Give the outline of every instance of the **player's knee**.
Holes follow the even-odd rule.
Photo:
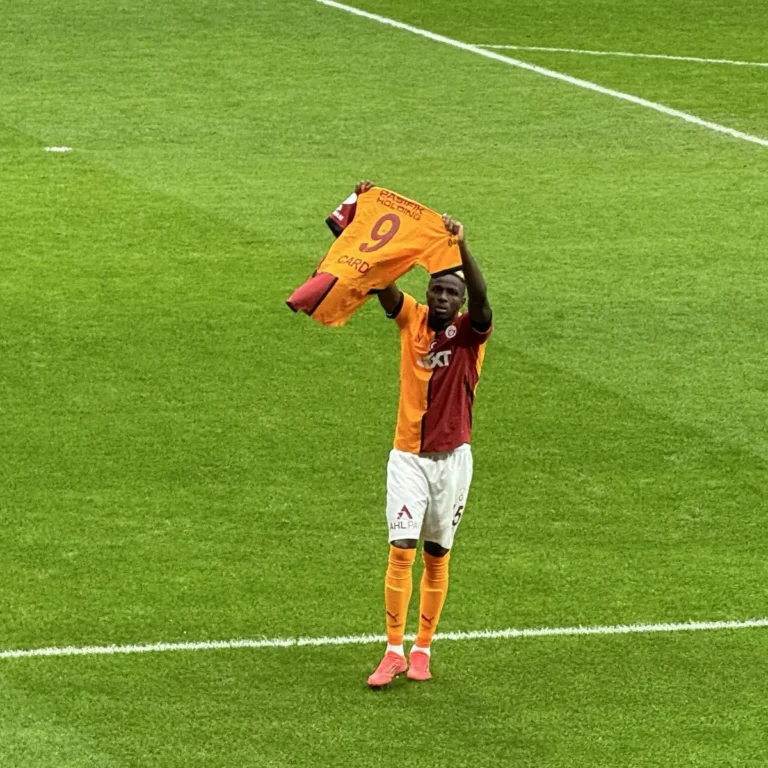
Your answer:
[[[435,542],[425,541],[423,548],[425,552],[434,557],[440,558],[445,556],[450,550],[445,548],[439,544]]]
[[[417,541],[409,539],[401,539],[399,540],[395,540],[390,542],[392,546],[401,549],[415,549],[417,545]]]

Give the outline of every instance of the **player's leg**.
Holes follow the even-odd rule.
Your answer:
[[[385,596],[387,643],[387,651],[391,651],[404,656],[403,641],[408,608],[412,592],[412,570],[416,555],[417,540],[409,539],[391,541],[385,578]]]
[[[367,682],[373,687],[382,687],[407,668],[403,646],[403,639],[408,608],[412,592],[412,569],[416,554],[416,548],[428,502],[429,486],[418,456],[394,450],[390,455],[387,471],[387,519],[390,547],[385,582],[385,598],[387,641],[387,649],[383,660]]]
[[[386,621],[389,649],[403,654],[402,644],[408,607],[412,591],[412,567],[415,560],[417,543],[420,535],[429,499],[429,486],[419,455],[393,450],[390,454],[387,470],[387,505],[386,512],[390,545],[387,574],[385,584]]]
[[[471,482],[473,467],[471,450],[467,444],[445,458],[436,460],[433,475],[430,479],[432,498],[422,530],[424,545],[423,557],[424,567],[420,588],[419,626],[416,641],[411,651],[409,677],[415,680],[425,680],[430,678],[429,664],[431,641],[436,631],[448,591],[450,554],[458,524],[462,518]]]

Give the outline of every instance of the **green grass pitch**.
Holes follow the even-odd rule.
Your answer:
[[[768,312],[768,149],[304,0],[4,0],[0,30],[0,649],[356,634],[383,631],[384,473],[397,403],[397,335],[376,305],[366,306],[342,331],[321,328],[282,305],[330,244],[323,217],[366,176],[461,219],[488,281],[496,324],[477,398],[474,491],[456,546],[443,631],[758,618],[767,615]],[[122,656],[0,659],[0,765],[16,768],[267,766],[763,767],[768,764],[766,729],[767,629],[671,634],[534,638],[435,644],[433,683],[372,694],[363,685],[382,649],[374,645],[187,652]],[[357,6],[461,41],[768,61],[768,8],[762,0],[423,0],[354,0]],[[768,138],[768,68],[513,50],[510,55]],[[402,284],[421,295],[426,277],[412,273]]]

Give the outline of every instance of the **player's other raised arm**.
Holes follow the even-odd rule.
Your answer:
[[[468,311],[471,323],[477,330],[484,331],[490,327],[492,320],[492,311],[487,296],[487,287],[481,271],[467,245],[463,225],[448,215],[444,213],[443,221],[448,232],[457,238],[462,260],[462,266],[468,294]]]
[[[403,294],[395,284],[391,284],[377,293],[380,304],[390,318],[402,304],[403,300]]]

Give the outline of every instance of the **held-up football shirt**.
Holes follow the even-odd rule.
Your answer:
[[[457,240],[448,233],[438,213],[396,193],[379,187],[374,187],[359,196],[353,194],[326,220],[337,238],[311,278],[296,290],[286,302],[293,311],[303,311],[325,325],[340,326],[375,293],[391,284],[417,264],[423,266],[432,276],[460,271],[462,264]]]
[[[417,303],[411,295],[403,294],[402,304],[390,315],[398,324],[401,336],[400,397],[394,448],[401,451],[418,454],[447,452],[471,441],[473,404],[485,353],[486,343],[492,331],[492,326],[481,332],[472,326],[468,313],[461,314],[443,331],[435,332],[428,326],[428,307]]]

